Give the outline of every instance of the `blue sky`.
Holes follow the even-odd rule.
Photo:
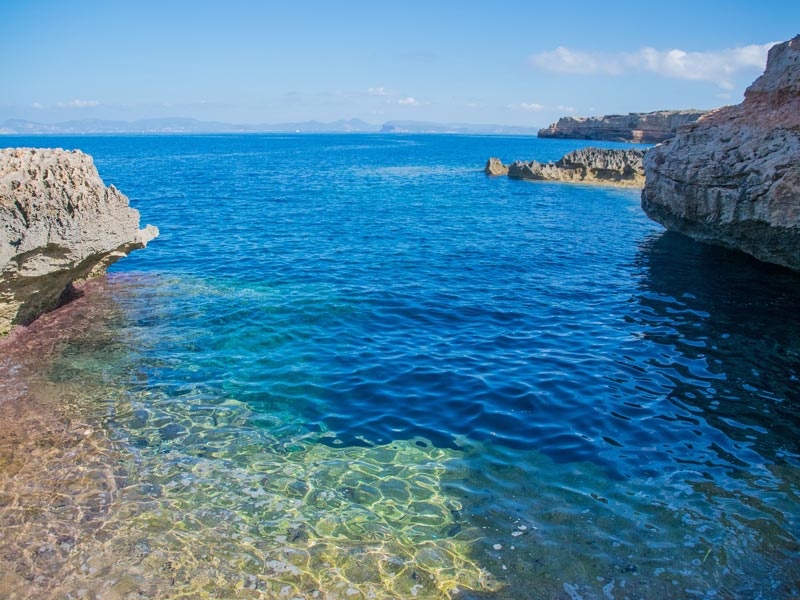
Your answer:
[[[0,119],[21,118],[47,122],[88,118],[132,119],[169,116],[183,116],[240,123],[266,123],[313,119],[360,118],[374,123],[403,119],[542,126],[565,114],[586,115],[678,108],[710,108],[739,101],[744,88],[762,71],[767,45],[800,34],[800,1],[651,1],[567,2],[379,1],[279,2],[139,0],[135,2],[0,0]]]

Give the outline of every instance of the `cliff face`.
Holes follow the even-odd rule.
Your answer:
[[[91,157],[78,151],[21,148],[0,150],[0,336],[14,325],[28,323],[39,315],[57,306],[70,291],[72,283],[103,273],[108,266],[134,249],[142,248],[159,234],[153,225],[139,231],[139,213],[128,206],[128,199],[113,186],[106,187],[98,175]]]
[[[692,123],[706,113],[702,111],[690,110],[681,111],[660,111],[648,113],[631,113],[627,115],[613,115],[598,117],[563,117],[557,122],[538,132],[538,137],[599,140],[641,143],[659,143],[674,136],[679,127]]]
[[[644,183],[644,173],[642,164],[644,151],[635,149],[627,150],[584,148],[567,154],[556,162],[541,163],[537,161],[524,162],[518,160],[506,168],[497,158],[490,158],[485,169],[486,174],[503,174],[498,165],[505,168],[509,177],[520,179],[600,184],[633,187],[641,187]]]
[[[684,130],[673,139],[648,151],[645,159],[646,183],[642,196],[642,207],[651,218],[671,229],[698,240],[744,251],[762,260],[800,270],[800,35],[790,41],[775,46],[770,50],[766,70],[748,89],[741,104],[718,109]]]

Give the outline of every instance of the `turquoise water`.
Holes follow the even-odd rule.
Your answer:
[[[63,553],[58,593],[95,593],[97,597],[554,598],[786,598],[800,593],[800,415],[797,380],[800,369],[800,277],[663,231],[642,214],[637,191],[487,178],[481,171],[485,158],[553,160],[584,142],[519,138],[450,136],[239,136],[3,137],[4,144],[79,148],[93,155],[102,178],[128,195],[146,223],[158,224],[162,237],[113,267],[107,279],[92,285],[73,310],[89,315],[67,330],[54,355],[32,376],[95,428],[121,473],[99,530]]]

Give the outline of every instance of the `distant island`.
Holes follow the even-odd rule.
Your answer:
[[[592,117],[563,117],[556,122],[538,132],[538,137],[543,138],[581,139],[639,143],[659,143],[673,137],[679,128],[696,121],[708,112],[697,110],[665,110],[646,113],[630,113],[626,115],[611,115]]]
[[[537,128],[508,125],[451,123],[440,123],[420,121],[390,121],[377,126],[359,119],[338,120],[330,122],[310,121],[269,124],[236,124],[176,117],[125,121],[94,119],[74,120],[55,123],[42,123],[19,119],[10,119],[0,124],[0,135],[38,135],[43,134],[60,135],[107,134],[203,134],[228,133],[423,133],[536,136]]]

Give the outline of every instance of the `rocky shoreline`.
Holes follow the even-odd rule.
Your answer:
[[[129,207],[129,199],[113,186],[106,187],[98,174],[91,157],[81,152],[56,149],[9,148],[0,150],[0,335],[7,333],[13,325],[29,323],[41,314],[58,306],[73,293],[72,284],[104,273],[107,267],[133,250],[143,248],[158,235],[158,229],[151,225],[139,230],[139,212]]]
[[[612,115],[593,117],[563,117],[546,128],[539,130],[538,137],[543,138],[578,139],[599,140],[649,144],[659,143],[673,137],[681,127],[695,122],[706,113],[706,111],[692,110],[666,110],[647,113],[630,113],[626,115]]]
[[[517,179],[610,185],[625,187],[640,187],[644,186],[643,150],[635,149],[622,150],[618,149],[603,149],[589,147],[570,152],[557,161],[544,163],[537,161],[516,161],[510,165],[505,165],[498,159],[493,157],[488,160],[484,170],[487,175],[506,175],[511,178]]]
[[[742,104],[719,108],[683,130],[674,138],[648,151],[645,160],[646,184],[642,196],[642,207],[651,218],[668,228],[700,241],[743,251],[761,260],[800,270],[800,34],[790,41],[774,46],[770,51],[765,72],[747,90]]]
[[[126,487],[124,461],[126,457],[109,438],[88,406],[101,406],[107,398],[118,392],[110,383],[88,382],[80,378],[68,380],[51,377],[62,348],[76,338],[76,331],[90,337],[117,310],[109,293],[96,293],[106,286],[107,278],[96,278],[80,285],[82,296],[62,308],[44,315],[26,327],[17,327],[0,340],[0,494],[0,538],[0,595],[4,598],[67,598],[78,589],[88,587],[90,580],[80,566],[90,560],[97,564],[105,549],[97,533],[110,531],[109,516],[114,513],[120,489]],[[115,554],[108,562],[123,558]],[[93,337],[93,343],[106,343]]]

